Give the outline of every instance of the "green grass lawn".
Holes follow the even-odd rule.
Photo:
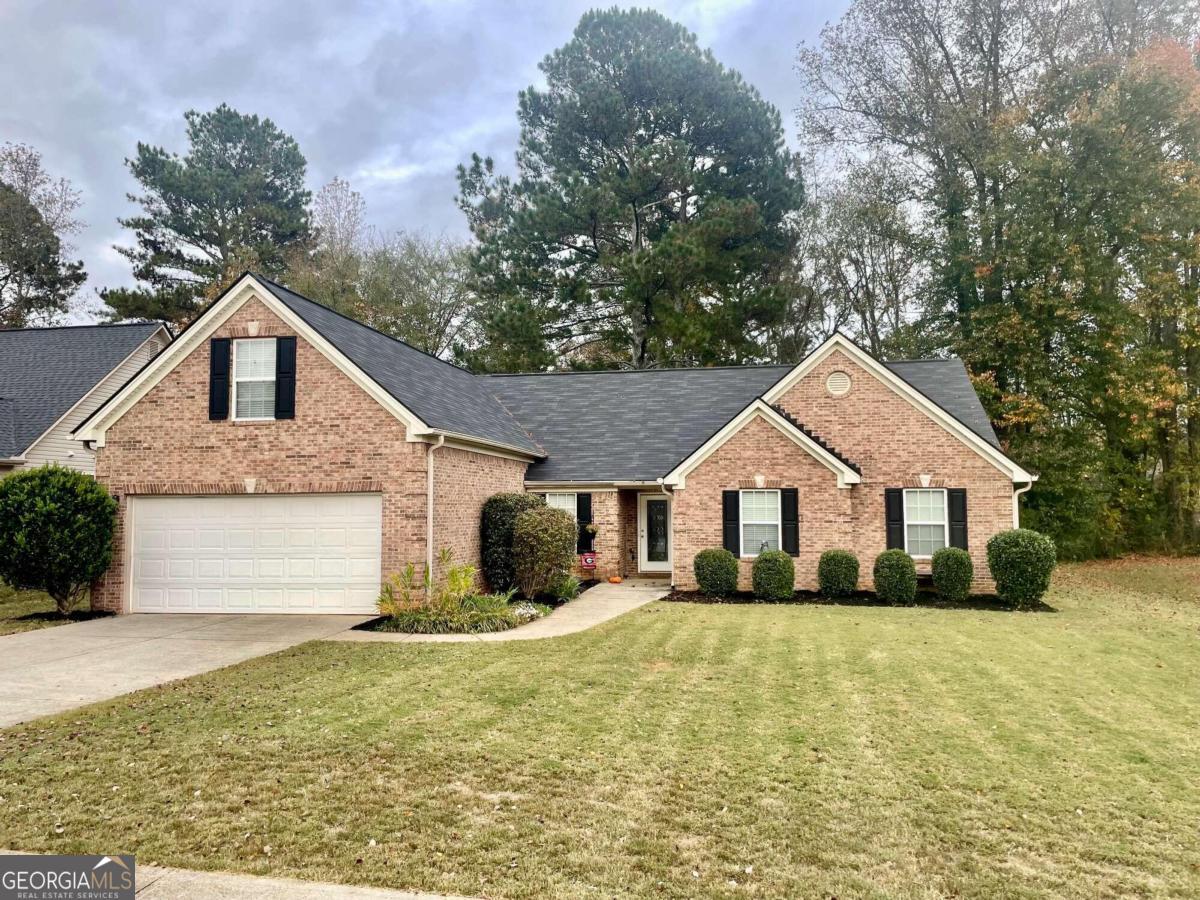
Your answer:
[[[95,615],[84,607],[73,611],[67,619],[58,615],[54,602],[48,595],[37,591],[17,591],[0,581],[0,636],[13,633],[33,630],[91,618]]]
[[[315,644],[0,733],[0,847],[59,852],[136,852],[140,862],[503,897],[644,896],[870,897],[1197,896],[1200,882],[1200,560],[1139,561],[1064,568],[1049,601],[1056,613],[810,605],[722,606],[659,602],[572,638],[504,644]]]

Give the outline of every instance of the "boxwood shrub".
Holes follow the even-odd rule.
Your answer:
[[[752,567],[752,586],[754,595],[757,599],[775,601],[791,599],[794,595],[794,564],[792,558],[785,552],[778,550],[769,550],[760,554],[755,560]]]
[[[704,549],[695,555],[693,566],[695,577],[701,592],[710,596],[723,598],[733,595],[737,589],[739,566],[736,556],[728,550],[722,548]]]
[[[522,512],[545,504],[540,495],[525,493],[499,493],[489,498],[484,505],[481,517],[481,565],[484,578],[493,591],[502,592],[512,589],[515,582],[515,572],[512,550],[516,518]]]
[[[533,600],[546,593],[566,575],[570,573],[576,557],[577,526],[574,517],[562,510],[549,507],[543,504],[521,512],[516,519],[513,540],[513,557],[516,587],[524,597]]]
[[[860,569],[857,557],[850,551],[835,549],[822,552],[818,564],[818,579],[819,589],[822,596],[831,599],[846,597],[854,593],[857,587]]]
[[[874,562],[873,575],[876,595],[882,600],[889,603],[910,603],[916,598],[917,580],[914,561],[906,552],[900,549],[890,549],[879,554]]]
[[[935,588],[941,596],[947,600],[958,602],[965,600],[969,595],[973,577],[973,562],[968,552],[960,548],[944,547],[934,553],[931,561],[932,579]]]
[[[1056,550],[1053,541],[1045,535],[1029,529],[1014,529],[996,534],[989,541],[987,547],[988,564],[1001,598],[1019,608],[1028,608],[1040,601],[1049,588],[1051,575],[1056,563]]]

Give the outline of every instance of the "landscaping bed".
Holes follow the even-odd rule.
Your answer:
[[[85,607],[73,610],[65,618],[58,613],[54,601],[47,595],[39,591],[17,591],[0,582],[0,636],[86,620],[110,614],[94,612]]]

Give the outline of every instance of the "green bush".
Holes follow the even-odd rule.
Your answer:
[[[911,603],[915,598],[917,586],[917,577],[913,560],[905,551],[898,549],[890,549],[879,554],[874,562],[873,575],[876,595],[882,600],[889,603]]]
[[[735,554],[723,548],[704,549],[695,555],[693,565],[695,577],[701,592],[709,596],[722,598],[731,596],[736,592],[739,573],[739,564]]]
[[[515,570],[512,552],[514,531],[517,517],[521,512],[544,505],[544,499],[538,495],[526,493],[501,493],[492,496],[485,502],[481,517],[481,561],[483,577],[493,591],[507,591],[515,585]]]
[[[565,511],[542,505],[522,512],[517,516],[513,541],[513,555],[516,587],[525,598],[534,599],[547,592],[565,575],[569,574],[575,560],[577,528],[574,518]]]
[[[778,550],[769,550],[760,554],[754,561],[752,568],[752,586],[755,597],[762,600],[780,601],[792,598],[795,592],[794,581],[794,564],[792,558],[785,552]]]
[[[960,548],[944,547],[934,553],[931,561],[932,579],[935,588],[942,597],[949,601],[960,602],[968,598],[973,578],[973,562],[968,552]]]
[[[1051,575],[1056,563],[1056,547],[1048,536],[1029,529],[1016,529],[998,533],[990,539],[987,546],[988,563],[1000,597],[1019,608],[1027,608],[1040,601],[1049,588]]]
[[[110,564],[118,503],[93,478],[73,470],[57,466],[44,466],[13,474],[0,480],[0,579],[19,590],[39,590],[51,595],[60,614],[66,615],[86,593],[90,584],[103,574]]]
[[[860,567],[856,556],[850,551],[835,549],[823,552],[818,563],[818,582],[821,595],[832,600],[849,596],[857,589]]]

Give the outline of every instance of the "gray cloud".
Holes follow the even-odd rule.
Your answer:
[[[83,191],[85,229],[75,242],[90,275],[89,288],[130,284],[129,266],[110,246],[129,239],[115,219],[134,211],[124,195],[137,189],[123,163],[141,140],[181,152],[186,149],[182,113],[188,108],[209,109],[222,102],[268,117],[297,139],[309,162],[309,181],[314,190],[337,174],[348,179],[367,198],[369,221],[380,229],[415,228],[463,234],[466,226],[453,202],[455,166],[476,150],[510,166],[518,133],[515,114],[517,91],[539,80],[538,61],[568,39],[580,15],[599,2],[489,3],[460,0],[362,0],[334,3],[311,0],[266,0],[236,4],[175,0],[171,3],[9,0],[0,4],[0,32],[7,37],[0,61],[0,139],[27,142],[41,151],[52,174],[67,176]],[[664,0],[650,4],[694,30],[725,64],[742,72],[783,114],[789,133],[798,85],[791,69],[797,42],[814,39],[824,21],[839,16],[847,0],[805,5],[785,0]]]

